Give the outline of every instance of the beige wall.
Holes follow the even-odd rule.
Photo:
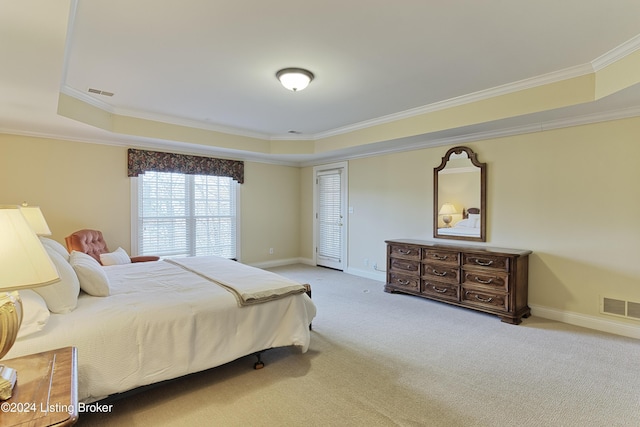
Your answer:
[[[638,196],[640,147],[640,118],[629,119],[476,142],[468,144],[488,166],[487,211],[487,245],[531,250],[529,302],[535,308],[545,308],[638,327],[637,321],[599,314],[600,295],[640,302],[640,200]],[[0,135],[0,203],[16,204],[24,201],[41,206],[56,240],[61,241],[71,232],[84,227],[98,228],[104,231],[111,246],[130,249],[130,184],[126,174],[126,148],[120,147],[4,135]],[[439,165],[448,146],[349,160],[349,204],[354,210],[349,216],[348,272],[383,276],[372,267],[385,268],[385,239],[396,238],[432,239],[433,168]],[[313,259],[313,169],[245,162],[246,181],[241,190],[242,261],[251,264],[266,264],[283,260]]]
[[[468,144],[488,166],[487,213],[488,245],[531,250],[529,300],[531,305],[622,322],[637,326],[638,322],[599,314],[599,297],[603,295],[640,302],[640,199],[638,195],[640,147],[640,118],[635,118],[472,143]],[[355,208],[349,223],[349,267],[355,271],[372,271],[373,262],[385,267],[385,238],[432,238],[432,169],[439,165],[448,146],[349,161],[349,206]],[[364,265],[364,258],[369,259],[369,267]]]
[[[64,244],[64,237],[81,228],[96,228],[102,230],[109,245],[115,250],[120,245],[128,251],[130,247],[130,185],[127,176],[127,157],[125,148],[65,141],[14,136],[0,134],[0,204],[18,204],[23,201],[40,206],[52,232],[52,238]]]
[[[242,262],[251,264],[290,259],[295,259],[299,256],[300,202],[300,169],[296,167],[279,166],[267,164],[245,162],[245,182],[241,187],[242,201],[241,210]],[[273,248],[273,254],[269,253],[269,248]]]
[[[314,259],[313,234],[314,219],[313,204],[313,194],[314,178],[313,167],[300,168],[300,227],[299,231],[300,241],[300,258],[311,263]]]
[[[121,147],[0,134],[0,204],[18,204],[24,201],[40,206],[52,231],[52,238],[64,244],[64,237],[79,229],[93,228],[102,230],[111,250],[121,246],[130,252],[130,181],[127,175],[127,148]],[[298,257],[300,220],[300,169],[293,167],[245,162],[245,182],[241,187],[241,258],[244,263],[260,263],[281,259]],[[274,248],[274,254],[269,255],[269,248]]]

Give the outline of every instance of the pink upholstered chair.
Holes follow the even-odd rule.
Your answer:
[[[106,253],[110,252],[104,239],[101,231],[88,229],[84,229],[75,232],[65,238],[66,245],[69,252],[73,251],[73,250],[85,253],[91,256],[99,262],[100,262],[100,254]],[[160,258],[157,256],[135,256],[130,257],[132,262],[137,262],[156,261]]]

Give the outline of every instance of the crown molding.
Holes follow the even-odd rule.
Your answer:
[[[316,159],[299,163],[302,167],[312,166],[330,161],[345,161],[391,154],[441,146],[458,145],[473,142],[547,131],[558,129],[592,124],[609,121],[620,120],[640,116],[640,107],[634,107],[625,109],[579,116],[513,127],[473,133],[451,137],[428,139],[428,135],[424,135],[420,138],[414,138],[405,143],[395,141],[391,146],[383,146],[349,153],[343,152],[323,157],[321,161]]]
[[[315,139],[319,139],[326,138],[400,120],[417,116],[488,99],[565,80],[593,73],[593,67],[590,63],[581,65],[503,85],[441,101],[424,106],[411,109],[370,120],[365,121],[320,133],[314,135]]]
[[[226,149],[215,147],[207,147],[203,145],[139,137],[134,137],[117,134],[113,139],[82,136],[75,136],[65,133],[26,131],[22,129],[0,128],[0,134],[4,134],[47,139],[121,147],[144,149],[155,151],[164,149],[181,154],[212,156],[233,160],[252,161],[252,162],[297,167],[301,166],[298,160],[289,160],[282,156],[254,153],[245,151]]]
[[[271,140],[270,135],[256,132],[248,131],[236,128],[223,126],[205,122],[157,113],[147,112],[132,109],[116,108],[107,103],[100,100],[89,94],[64,84],[60,87],[60,92],[107,112],[111,114],[152,121],[191,128],[199,129],[238,136],[266,140]]]
[[[390,141],[386,144],[367,145],[329,153],[318,153],[300,156],[294,155],[276,155],[260,154],[243,151],[223,149],[216,147],[206,147],[202,145],[119,135],[113,138],[79,137],[61,133],[27,131],[8,128],[0,128],[0,133],[22,136],[61,140],[83,143],[88,143],[155,150],[165,149],[184,154],[196,154],[285,166],[300,167],[314,166],[331,162],[353,160],[440,146],[455,145],[485,140],[494,139],[584,125],[631,118],[640,116],[640,106],[624,109],[549,121],[520,126],[473,133],[453,137],[429,139],[429,134],[408,138],[403,141]]]
[[[640,49],[640,33],[634,37],[611,50],[592,61],[591,63],[595,71],[598,71],[618,61]]]

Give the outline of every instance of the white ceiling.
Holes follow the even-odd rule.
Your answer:
[[[625,45],[628,52],[640,48],[640,0],[469,0],[429,1],[425,0],[367,1],[326,0],[322,2],[291,1],[203,0],[162,1],[158,0],[0,0],[0,132],[132,145],[181,147],[180,142],[109,132],[57,114],[59,93],[64,93],[111,113],[271,140],[312,140],[408,115],[424,107],[484,91],[554,75],[592,72],[598,60]],[[569,119],[640,114],[640,88],[635,85],[600,101],[401,139],[406,147],[437,141],[463,140],[507,130],[560,125]],[[280,86],[274,74],[284,67],[304,67],[317,76],[306,90],[294,93]],[[384,140],[375,144],[358,145],[338,153],[263,156],[296,161],[316,161],[336,155],[356,155],[389,149]],[[215,148],[183,144],[184,150],[216,152]],[[89,87],[114,93],[112,97],[90,94]],[[253,155],[238,150],[236,157]]]

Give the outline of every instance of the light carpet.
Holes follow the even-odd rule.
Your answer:
[[[502,323],[497,317],[411,296],[384,293],[382,283],[332,270],[295,264],[270,270],[310,285],[319,313],[314,321],[310,349],[304,355],[294,348],[273,349],[264,353],[265,369],[252,370],[255,357],[248,356],[220,367],[163,384],[111,402],[113,410],[106,414],[80,414],[79,426],[176,426],[180,425],[251,426],[562,426],[640,426],[640,341],[573,326],[532,316],[518,326]]]

